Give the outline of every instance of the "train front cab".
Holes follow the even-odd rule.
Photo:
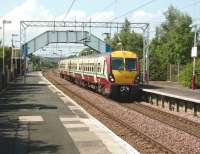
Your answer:
[[[119,96],[136,96],[136,94],[139,90],[139,71],[138,58],[136,54],[132,52],[126,51],[116,51],[111,53],[111,62],[109,79],[112,84],[111,85],[111,95],[112,97]]]

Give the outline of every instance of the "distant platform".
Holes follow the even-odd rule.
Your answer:
[[[149,84],[144,85],[142,86],[142,90],[145,92],[152,93],[165,96],[174,98],[182,100],[196,103],[200,103],[200,89],[193,90],[182,86],[182,85],[179,84],[174,82],[160,81],[150,81]]]

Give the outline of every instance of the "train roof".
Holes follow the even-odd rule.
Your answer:
[[[70,59],[75,60],[81,58],[85,59],[89,58],[93,57],[91,58],[105,57],[111,55],[113,53],[125,52],[129,52],[130,54],[130,52],[134,54],[132,55],[136,55],[136,53],[132,51],[114,51],[112,52],[100,53],[88,55],[86,56],[75,57],[71,58],[66,58],[62,60]]]
[[[108,53],[101,53],[93,54],[85,56],[81,56],[70,58],[66,58],[62,60],[69,59],[73,59],[74,60],[78,58],[88,58],[95,57],[93,58],[100,57],[104,56],[102,57],[107,56],[111,54],[111,52],[106,52]]]

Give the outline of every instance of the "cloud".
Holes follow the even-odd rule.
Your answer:
[[[160,11],[158,11],[155,13],[146,12],[142,10],[140,10],[138,11],[133,13],[131,17],[131,20],[135,22],[151,22],[149,23],[155,22],[159,22],[163,21],[164,17],[162,12]]]
[[[43,6],[39,4],[39,0],[26,0],[26,1],[9,12],[4,16],[1,19],[11,20],[13,24],[12,25],[12,30],[18,28],[19,28],[19,24],[20,20],[42,20],[53,19],[54,16],[50,13],[48,9],[44,8]],[[15,26],[18,25],[17,27]]]
[[[165,22],[165,19],[162,11],[158,11],[154,13],[148,12],[141,10],[135,12],[131,15],[130,19],[132,22],[145,23],[150,23],[150,38],[153,38],[154,34],[155,36],[155,31],[156,27],[160,25],[164,20]]]
[[[71,10],[69,14],[66,16],[65,21],[74,21],[75,20],[80,21],[84,21],[86,18],[86,13],[84,11],[78,10]],[[65,13],[61,15],[57,17],[56,16],[56,20],[62,21],[65,16]]]
[[[12,21],[12,24],[6,25],[6,44],[10,44],[11,36],[12,33],[16,33],[19,34],[20,28],[20,21],[23,20],[60,20],[62,21],[65,15],[65,12],[57,16],[56,16],[47,8],[43,6],[40,2],[40,0],[25,0],[24,2],[17,6],[12,10],[0,18],[0,22],[1,24],[3,19],[10,20]],[[110,21],[115,17],[115,13],[114,11],[110,11],[96,12],[89,17],[87,15],[85,11],[79,10],[74,10],[72,9],[65,19],[67,21],[74,21],[75,19],[78,21],[89,21],[91,17],[92,22],[93,21]],[[158,21],[160,22],[163,17],[162,13],[159,10],[155,13],[146,12],[142,10],[133,13],[129,19],[134,22],[147,22]],[[47,29],[41,28],[35,29],[37,28],[33,28],[27,32],[27,40],[29,40],[46,30],[49,30]]]
[[[50,13],[48,9],[44,8],[43,6],[39,4],[39,0],[26,0],[25,2],[18,6],[17,6],[12,10],[6,14],[2,17],[0,18],[0,22],[2,22],[2,20],[11,20],[12,22],[12,24],[6,25],[6,30],[5,28],[6,36],[6,42],[8,45],[9,40],[11,39],[11,35],[12,33],[16,33],[19,34],[20,28],[20,21],[23,20],[52,20],[54,16]]]
[[[57,17],[53,16],[55,15],[51,13],[50,10],[41,5],[39,0],[26,0],[26,1],[18,6],[17,6],[12,10],[0,18],[0,23],[2,23],[2,20],[11,20],[12,22],[12,24],[6,25],[5,33],[6,35],[6,41],[5,39],[6,44],[10,44],[11,37],[12,33],[16,33],[19,34],[20,30],[20,21],[25,20],[63,20],[64,14],[64,13],[61,15]],[[72,10],[68,15],[65,20],[72,20],[74,21],[76,17],[76,20],[82,20],[86,19],[86,15],[85,12],[78,10]],[[40,33],[45,30],[36,30],[36,29],[32,31],[32,34],[27,34],[28,36],[27,40],[32,36]]]
[[[2,23],[2,20],[11,20],[13,24],[6,25],[5,33],[6,35],[5,40],[6,44],[10,44],[11,37],[12,33],[16,33],[19,34],[20,30],[20,21],[25,20],[44,20],[42,21],[49,20],[53,20],[62,21],[65,15],[65,12],[57,16],[56,16],[47,8],[43,6],[40,2],[40,0],[25,0],[24,2],[17,6],[12,10],[0,18],[0,23]],[[85,11],[79,10],[74,10],[72,9],[65,19],[67,21],[74,21],[75,19],[78,21],[89,21],[90,17],[87,16]],[[114,12],[112,11],[104,11],[102,12],[97,12],[91,16],[93,22],[94,21],[109,21],[114,18]],[[27,40],[29,40],[38,35],[48,29],[42,28],[35,29],[37,28],[31,28],[33,29],[27,31]]]
[[[91,17],[91,21],[109,21],[113,19],[115,14],[113,11],[104,11],[102,12],[97,12],[93,15],[90,17],[88,17],[88,19],[89,21]]]

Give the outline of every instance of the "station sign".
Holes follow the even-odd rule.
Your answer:
[[[196,58],[197,56],[197,47],[192,47],[191,56],[192,58]]]

